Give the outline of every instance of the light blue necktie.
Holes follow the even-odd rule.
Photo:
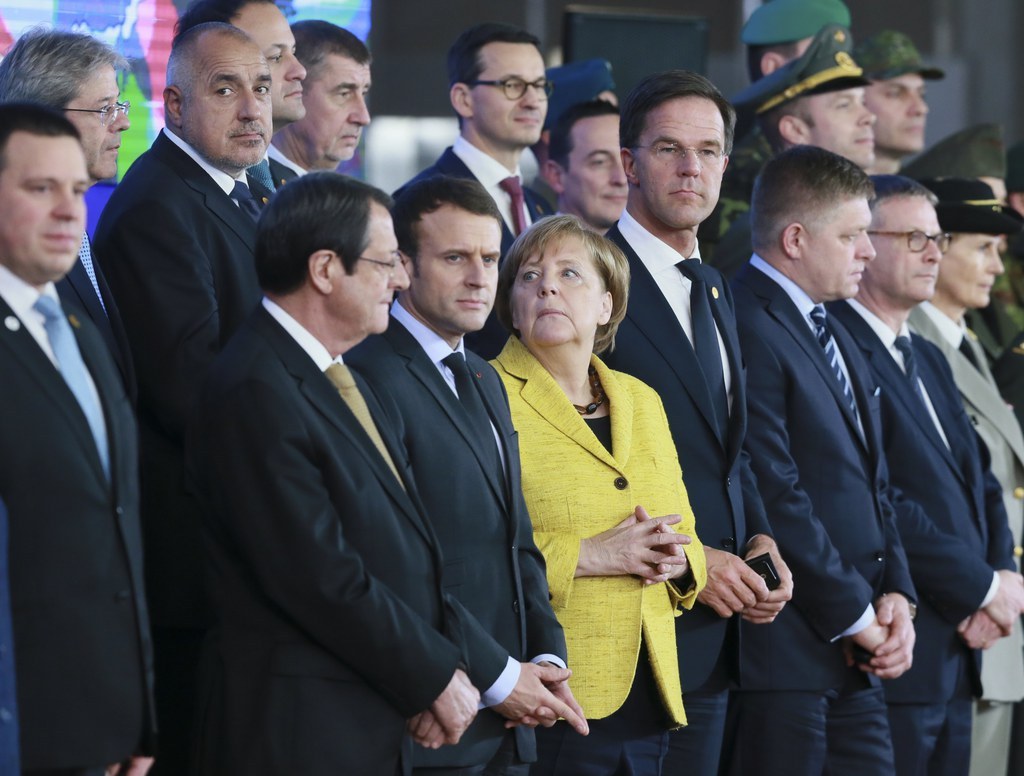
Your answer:
[[[272,192],[276,190],[270,169],[269,162],[266,158],[254,165],[247,168],[247,174],[263,186],[267,191]]]
[[[44,317],[44,327],[57,362],[60,373],[79,404],[91,429],[105,475],[109,482],[109,454],[106,428],[102,408],[89,386],[89,376],[70,325],[58,302],[43,294],[32,307]]]
[[[91,252],[91,248],[88,233],[83,233],[82,241],[79,252],[79,259],[83,266],[104,312],[104,314],[109,315],[106,309],[104,301],[99,287]]]

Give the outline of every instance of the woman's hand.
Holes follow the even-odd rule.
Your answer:
[[[681,521],[681,515],[675,514],[652,518],[641,505],[633,513],[616,526],[600,534],[581,540],[580,552],[575,577],[631,575],[639,577],[650,585],[686,575],[690,567],[682,546],[692,542],[689,536],[675,532],[671,527]]]

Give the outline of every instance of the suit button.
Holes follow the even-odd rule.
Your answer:
[[[1014,489],[1013,494],[1016,499],[1020,500],[1024,500],[1024,487],[1019,486]]]
[[[885,558],[884,553],[880,551],[879,551],[875,553],[875,560],[878,562],[883,562]]]
[[[9,723],[13,720],[13,716],[11,712],[6,708],[0,708],[0,719],[4,724]]]
[[[734,537],[727,537],[721,540],[721,543],[724,549],[730,550],[734,548],[736,543]]]
[[[1018,545],[1013,548],[1014,557],[1019,558],[1024,554],[1024,548]]]
[[[122,516],[124,514],[124,510],[121,506],[117,506],[115,510],[115,512],[118,516]]]
[[[628,486],[628,482],[625,478],[620,476],[614,480],[614,485],[617,489],[621,490],[625,490]]]
[[[117,602],[122,602],[128,600],[130,597],[130,590],[122,590],[115,593],[114,600]]]
[[[726,485],[727,487],[731,487],[731,477],[727,477],[726,480]]]
[[[520,605],[518,600],[514,600],[513,605],[512,607],[514,612],[518,614],[520,611]]]

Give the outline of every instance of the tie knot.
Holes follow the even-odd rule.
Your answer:
[[[248,175],[270,192],[274,192],[275,188],[268,159],[264,159],[247,169]]]
[[[895,346],[900,353],[906,358],[913,355],[913,351],[911,339],[907,336],[901,335],[895,339]]]
[[[700,271],[701,260],[697,258],[684,259],[676,263],[676,268],[686,277],[692,281],[696,281],[701,280]]]
[[[469,374],[468,366],[462,353],[458,352],[453,352],[441,361],[446,366],[456,375],[462,374],[467,375]]]
[[[500,188],[511,196],[522,196],[523,192],[520,179],[518,176],[514,175],[505,178],[499,182]]]
[[[809,315],[812,321],[817,327],[822,328],[826,327],[827,314],[825,308],[820,304],[814,306],[810,312]]]
[[[255,201],[253,196],[248,186],[244,183],[240,181],[236,181],[231,194],[231,198],[239,202]]]
[[[63,312],[59,303],[54,299],[46,295],[41,295],[34,304],[33,308],[42,315],[47,323],[54,321],[63,317]]]
[[[346,365],[338,363],[334,363],[325,370],[325,374],[332,383],[340,391],[346,391],[356,386],[355,381],[350,369]]]

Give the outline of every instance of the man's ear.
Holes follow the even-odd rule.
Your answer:
[[[471,88],[465,83],[457,82],[451,86],[449,94],[452,107],[461,118],[465,119],[472,118],[473,114],[473,102]]]
[[[802,256],[806,249],[808,236],[806,228],[799,222],[793,222],[786,226],[782,231],[779,237],[779,241],[785,255],[790,258],[798,258]]]
[[[565,187],[563,178],[566,173],[560,164],[552,159],[548,159],[541,168],[541,175],[555,193],[561,195],[564,191]]]
[[[781,137],[790,145],[802,145],[808,143],[810,136],[810,128],[804,120],[792,114],[786,114],[779,119],[778,130]]]
[[[636,172],[635,158],[632,149],[624,147],[620,149],[620,155],[627,181],[634,186],[638,186],[638,178]]]
[[[169,85],[163,90],[163,95],[165,110],[165,122],[175,127],[181,127],[182,121],[181,117],[183,100],[182,94],[180,90],[177,86]]]
[[[311,285],[324,295],[328,294],[333,290],[337,271],[345,272],[339,257],[338,263],[332,260],[338,256],[333,251],[321,250],[311,254],[307,262],[307,271]]]

